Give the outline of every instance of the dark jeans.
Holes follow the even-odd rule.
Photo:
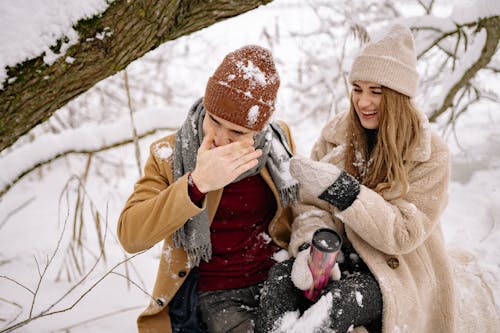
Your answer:
[[[207,326],[210,333],[223,333],[227,332],[236,333],[250,333],[254,332],[254,323],[259,303],[260,291],[262,284],[241,288],[198,293],[199,297],[198,303],[202,318]]]
[[[350,327],[367,326],[370,332],[381,332],[382,296],[377,282],[365,264],[359,260],[352,260],[352,258],[359,258],[355,254],[351,256],[348,248],[344,253],[346,258],[344,263],[339,265],[343,275],[340,281],[331,281],[322,294],[331,293],[332,305],[329,311],[329,317],[325,321],[325,327],[340,333],[347,332]],[[259,313],[256,322],[255,333],[269,333],[281,325],[280,320],[285,313],[299,310],[301,314],[309,308],[314,303],[303,296],[303,292],[295,287],[291,279],[291,273],[293,258],[273,266],[261,292],[261,300]],[[321,332],[322,328],[315,331]]]

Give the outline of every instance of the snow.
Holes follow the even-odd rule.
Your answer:
[[[458,6],[454,7],[451,15],[451,19],[458,24],[463,24],[475,21],[482,18],[493,16],[500,16],[500,2],[496,0],[477,0],[463,3]]]
[[[10,152],[6,154],[0,155],[0,163],[2,166],[2,172],[0,175],[0,193],[21,175],[30,169],[31,167],[53,159],[58,156],[71,152],[84,152],[104,146],[112,146],[129,138],[132,131],[130,124],[129,115],[112,123],[98,126],[83,126],[75,130],[68,130],[55,134],[49,133],[39,137],[32,142]],[[165,127],[171,126],[178,127],[183,120],[181,115],[177,112],[168,113],[164,110],[154,109],[144,109],[134,115],[134,119],[138,136],[140,136],[158,127],[159,123],[158,119],[162,119]],[[170,118],[168,122],[166,118]]]
[[[277,262],[281,262],[286,260],[290,258],[289,257],[288,251],[282,249],[275,253],[274,252],[273,259]]]
[[[0,198],[0,276],[10,277],[31,290],[36,288],[39,274],[35,257],[42,270],[48,256],[52,255],[67,220],[60,248],[47,272],[34,304],[34,315],[45,309],[74,287],[57,309],[69,306],[114,266],[127,257],[116,238],[116,221],[138,175],[133,144],[129,144],[94,154],[88,170],[89,156],[69,152],[92,150],[103,146],[111,146],[131,137],[130,116],[126,114],[108,123],[87,123],[75,129],[63,129],[57,132],[34,135],[33,140],[0,154],[0,193],[34,166],[52,160],[21,178]],[[498,303],[500,302],[498,245],[500,241],[500,113],[489,104],[478,104],[459,120],[453,132],[446,133],[445,138],[449,145],[452,158],[452,176],[449,192],[449,203],[441,218],[446,244],[463,246],[476,255]],[[286,23],[296,31],[310,32],[318,22],[315,16],[299,7],[283,8],[277,2],[205,29],[197,34],[211,41],[204,43],[193,37],[171,42],[181,48],[188,44],[196,57],[186,59],[180,56],[168,58],[174,65],[168,69],[168,79],[185,83],[171,94],[182,95],[184,103],[174,102],[166,108],[141,108],[133,115],[139,136],[160,127],[166,129],[139,140],[143,166],[148,154],[150,144],[181,124],[189,108],[203,90],[207,78],[225,53],[246,44],[268,45],[255,21],[272,29],[277,21]],[[158,245],[115,269],[118,274],[110,274],[95,287],[71,310],[36,320],[16,332],[134,332],[136,316],[151,300],[150,296],[162,248]],[[69,63],[73,59],[64,55],[64,50],[77,38],[71,24],[79,18],[89,17],[106,9],[108,3],[103,0],[74,1],[52,0],[3,0],[0,15],[0,83],[6,78],[5,67],[47,51],[46,61],[51,62],[61,55]],[[282,30],[280,41],[272,45],[273,52],[282,59],[278,64],[282,84],[275,118],[289,121],[299,153],[308,156],[314,140],[320,135],[321,119],[303,118],[304,110],[288,101],[292,95],[286,88],[292,66],[298,61]],[[0,277],[0,331],[10,320],[22,320],[28,316],[33,295],[22,286]],[[100,260],[85,282],[80,285],[69,251],[73,235],[82,230],[84,270],[89,270],[100,252],[94,216],[88,213],[91,206],[101,217],[101,230],[109,232],[105,240],[106,260]],[[280,323],[280,329],[289,332],[307,332],[323,323],[335,295],[326,294],[300,318],[295,312],[288,313]],[[429,17],[420,22],[444,31],[454,22],[468,21],[489,12],[498,13],[498,1],[469,1],[469,10],[453,11],[452,19]],[[130,65],[130,72],[141,72],[146,68],[145,63],[169,49],[160,48],[154,52]],[[83,197],[84,216],[79,230],[75,212],[77,197]],[[49,47],[64,35],[69,37],[60,54],[53,54]],[[155,151],[160,158],[167,158],[171,152],[171,147],[161,146]],[[209,55],[210,62],[203,63],[208,43],[217,53]],[[461,61],[466,64],[475,58],[475,46]],[[276,261],[286,260],[288,253],[283,250],[273,256]],[[301,217],[310,218],[321,215],[321,211],[311,211]],[[155,90],[159,85],[148,78],[143,82]],[[108,29],[95,38],[105,38],[114,32]],[[128,275],[137,285],[130,284],[122,275]],[[362,295],[356,295],[357,304],[362,305]],[[499,86],[497,79],[490,86]],[[203,62],[198,69],[193,64]]]
[[[271,243],[272,242],[272,238],[265,232],[263,232],[259,234],[259,238],[260,238],[267,244]]]
[[[436,107],[442,104],[447,94],[446,94],[463,76],[465,72],[466,72],[477,62],[481,55],[483,49],[486,42],[486,32],[482,30],[476,34],[473,42],[469,46],[467,51],[460,58],[459,63],[456,70],[444,74],[446,79],[442,86],[441,91],[437,95],[437,96],[430,104]]]
[[[249,81],[249,86],[254,88],[255,84],[262,86],[268,85],[265,74],[261,71],[259,67],[253,64],[253,63],[250,59],[246,65],[242,61],[238,61],[236,64],[238,69],[243,73],[243,78]]]
[[[362,294],[358,291],[355,292],[355,297],[358,305],[359,307],[363,307],[363,298]]]
[[[314,332],[314,330],[323,327],[327,327],[329,319],[328,316],[328,312],[331,307],[333,297],[331,293],[328,293],[322,297],[299,317],[299,311],[289,312],[284,315],[281,321],[277,323],[277,326],[273,333],[295,333]]]
[[[258,105],[254,105],[249,109],[247,117],[247,122],[249,126],[253,126],[256,122],[258,120],[259,114],[259,107]]]
[[[69,47],[78,41],[78,34],[73,28],[74,23],[83,18],[90,18],[105,11],[109,5],[107,0],[70,1],[66,0],[3,0],[1,4],[2,8],[0,15],[0,90],[7,75],[5,67],[14,65],[23,61],[36,57],[45,52],[44,62],[50,65],[64,54]],[[62,44],[60,53],[55,53],[49,48],[56,45],[57,40],[68,36],[68,41]]]
[[[156,157],[163,160],[167,160],[172,155],[173,151],[172,147],[164,145],[160,143],[157,143],[153,148],[153,155],[154,153]]]

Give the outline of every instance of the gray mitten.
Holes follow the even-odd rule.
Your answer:
[[[293,177],[299,181],[302,190],[306,191],[314,196],[326,201],[342,210],[346,209],[353,203],[360,191],[360,186],[358,181],[343,170],[330,163],[316,161],[297,155],[290,160],[290,170]]]
[[[297,288],[303,290],[308,290],[312,288],[313,282],[313,277],[312,273],[309,268],[308,263],[308,258],[310,253],[310,249],[308,247],[307,249],[300,251],[297,255],[293,264],[291,273],[291,277],[292,281]]]
[[[303,290],[310,290],[313,285],[313,276],[308,264],[308,260],[310,253],[310,248],[308,248],[303,250],[298,253],[292,267],[291,276],[292,281],[297,288]],[[340,269],[338,263],[335,263],[331,270],[330,275],[331,280],[340,280],[341,276]]]

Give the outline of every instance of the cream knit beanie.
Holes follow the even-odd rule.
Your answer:
[[[370,81],[392,89],[410,97],[414,97],[416,93],[419,75],[416,70],[416,55],[412,33],[408,27],[402,24],[395,24],[388,29],[390,30],[380,38],[369,42],[354,60],[349,78],[351,84],[355,81]]]

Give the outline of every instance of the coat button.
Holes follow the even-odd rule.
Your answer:
[[[182,278],[186,276],[186,271],[184,270],[182,270],[178,272],[178,276]]]
[[[387,260],[387,262],[388,266],[393,269],[395,269],[399,267],[399,260],[396,258],[392,257]]]

